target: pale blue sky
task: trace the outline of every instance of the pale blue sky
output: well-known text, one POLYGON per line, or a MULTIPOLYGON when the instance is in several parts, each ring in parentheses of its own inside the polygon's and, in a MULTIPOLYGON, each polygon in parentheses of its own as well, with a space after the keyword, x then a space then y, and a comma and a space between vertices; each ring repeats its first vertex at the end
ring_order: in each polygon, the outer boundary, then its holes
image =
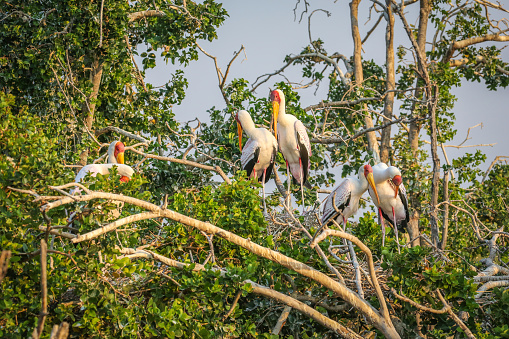
MULTIPOLYGON (((285 54, 298 53, 309 43, 307 15, 300 24, 294 20, 295 1, 245 0, 229 0, 222 3, 231 16, 218 30, 219 38, 211 43, 201 42, 201 46, 209 53, 217 57, 220 66, 224 71, 233 54, 244 44, 247 53, 239 56, 232 66, 228 80, 243 77, 252 83, 259 75, 272 72, 282 67, 285 54)), ((466 141, 465 145, 476 144, 498 143, 493 147, 484 147, 480 149, 488 155, 488 163, 497 155, 509 155, 509 141, 507 127, 509 120, 509 89, 493 92, 488 91, 483 84, 465 82, 461 88, 455 89, 454 93, 458 98, 455 109, 458 132, 453 144, 463 142, 468 128, 482 122, 485 127, 473 129, 470 134, 472 140, 466 141)), ((198 117, 203 121, 208 121, 206 110, 214 106, 220 109, 226 106, 217 86, 218 82, 212 59, 200 54, 200 60, 193 62, 184 70, 190 84, 183 105, 173 107, 178 121, 186 121, 198 117)), ((330 18, 324 12, 316 12, 312 18, 312 39, 319 37, 325 41, 325 48, 329 53, 338 52, 350 57, 354 51, 350 29, 349 7, 347 1, 321 1, 320 7, 331 12, 330 18)), ((382 21, 380 25, 364 46, 364 57, 374 59, 382 65, 385 57, 384 36, 386 23, 382 21)), ((160 85, 166 82, 175 66, 161 64, 154 69, 147 71, 148 81, 160 85)), ((300 90, 302 107, 317 103, 325 97, 327 86, 325 82, 314 96, 314 89, 300 90)), ((377 19, 375 14, 370 22, 366 23, 368 12, 368 1, 363 1, 361 5, 359 16, 360 28, 363 37, 377 19)), ((258 89, 256 95, 267 96, 269 88, 275 81, 281 81, 283 77, 275 77, 258 89)), ((402 29, 396 30, 396 44, 409 45, 408 38, 402 29)), ((474 152, 473 148, 459 149, 447 148, 450 158, 459 156, 467 152, 474 152)), ((284 73, 291 80, 299 81, 299 70, 290 70, 284 73)), ((409 21, 414 20, 418 5, 407 7, 409 21)), ((401 27, 400 20, 396 17, 396 27, 401 27)), ((505 59, 509 61, 509 52, 504 52, 505 59)), ((316 9, 311 7, 309 13, 316 9)))

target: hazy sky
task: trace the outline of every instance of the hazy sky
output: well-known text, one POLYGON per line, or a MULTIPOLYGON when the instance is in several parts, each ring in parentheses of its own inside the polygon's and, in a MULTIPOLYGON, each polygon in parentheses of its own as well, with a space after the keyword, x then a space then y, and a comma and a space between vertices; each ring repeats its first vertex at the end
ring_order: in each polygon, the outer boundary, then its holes
MULTIPOLYGON (((246 53, 239 56, 232 66, 228 80, 243 77, 252 83, 259 75, 272 72, 282 67, 285 56, 292 53, 297 54, 309 43, 307 15, 304 15, 302 22, 298 22, 303 6, 298 7, 296 21, 293 10, 297 1, 243 0, 222 1, 230 16, 218 30, 219 38, 211 43, 200 42, 201 46, 209 53, 217 57, 220 66, 224 71, 233 54, 244 44, 246 53)), ((458 144, 464 140, 468 127, 483 123, 483 128, 478 127, 470 133, 471 140, 467 141, 464 145, 498 143, 493 147, 484 147, 480 149, 487 154, 489 163, 498 155, 508 155, 509 90, 487 91, 484 84, 464 82, 464 86, 453 91, 458 99, 455 109, 458 133, 452 144, 458 144)), ((200 60, 193 62, 184 70, 189 82, 186 98, 180 106, 175 106, 174 111, 178 120, 183 122, 198 117, 203 121, 208 121, 206 110, 214 106, 220 109, 226 107, 217 85, 218 81, 212 59, 200 54, 200 60)), ((311 19, 311 32, 313 39, 320 37, 325 43, 324 47, 329 53, 338 52, 350 57, 353 52, 348 1, 321 1, 323 8, 331 12, 330 18, 324 12, 316 12, 311 19)), ((385 58, 385 21, 382 22, 363 47, 364 51, 363 58, 374 59, 382 65, 385 58)), ((175 67, 160 62, 159 66, 152 70, 147 71, 148 81, 159 86, 167 81, 175 67)), ((302 107, 318 103, 326 97, 327 83, 323 83, 315 96, 315 89, 299 90, 302 107)), ((369 1, 362 1, 359 13, 361 36, 364 37, 378 17, 374 12, 371 21, 367 22, 369 1)), ((396 44, 410 45, 405 32, 401 28, 400 20, 396 16, 396 44)), ((284 79, 276 76, 257 90, 256 96, 268 96, 269 86, 284 79)), ((459 150, 447 148, 450 159, 468 152, 474 152, 474 148, 466 148, 459 150)), ((415 21, 418 4, 407 8, 409 22, 415 21)), ((299 81, 300 72, 296 69, 284 73, 292 80, 299 81)), ((509 61, 509 52, 504 52, 505 59, 509 61)), ((318 8, 310 8, 309 13, 318 8)), ((395 113, 400 115, 396 106, 395 113)))

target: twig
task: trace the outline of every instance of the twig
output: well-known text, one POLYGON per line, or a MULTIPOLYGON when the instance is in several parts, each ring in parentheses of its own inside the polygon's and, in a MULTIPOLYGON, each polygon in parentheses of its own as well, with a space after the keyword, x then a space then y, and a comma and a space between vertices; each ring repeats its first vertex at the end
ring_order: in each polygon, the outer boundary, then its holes
POLYGON ((376 276, 374 265, 373 257, 371 252, 369 248, 356 237, 348 233, 341 231, 329 229, 323 231, 321 235, 316 238, 309 246, 314 247, 320 242, 329 236, 336 236, 348 240, 352 242, 360 248, 366 255, 368 260, 368 264, 370 276, 376 292, 380 305, 382 314, 386 321, 391 321, 390 317, 383 293, 382 292, 376 276))
POLYGON ((447 312, 455 322, 463 331, 466 337, 470 339, 475 339, 475 337, 470 330, 463 322, 452 310, 452 309, 442 295, 438 289, 437 289, 436 293, 443 304, 446 308, 447 312))
POLYGON ((444 306, 442 309, 438 310, 421 305, 414 301, 408 298, 403 295, 398 294, 394 288, 391 288, 391 291, 395 297, 412 305, 420 310, 430 312, 436 314, 443 314, 447 312, 447 308, 450 308, 450 306, 444 306))
POLYGON ((225 321, 233 312, 237 304, 239 299, 242 294, 242 290, 238 290, 235 297, 233 302, 227 314, 223 317, 223 321, 225 321))
POLYGON ((101 129, 95 132, 95 134, 97 137, 110 131, 118 133, 127 137, 133 139, 137 140, 147 145, 151 143, 150 140, 148 140, 140 136, 126 131, 122 129, 115 126, 108 126, 106 127, 101 129))
POLYGON ((154 218, 160 217, 159 213, 147 212, 137 214, 133 215, 117 220, 102 227, 82 235, 75 236, 70 240, 74 243, 77 243, 93 239, 99 237, 99 236, 114 230, 119 227, 133 222, 154 218))
POLYGON ((231 180, 230 180, 219 166, 211 167, 213 166, 204 165, 193 161, 175 158, 159 156, 145 153, 134 149, 132 151, 148 158, 151 158, 159 160, 173 162, 195 167, 215 172, 219 174, 227 184, 232 184, 231 180))

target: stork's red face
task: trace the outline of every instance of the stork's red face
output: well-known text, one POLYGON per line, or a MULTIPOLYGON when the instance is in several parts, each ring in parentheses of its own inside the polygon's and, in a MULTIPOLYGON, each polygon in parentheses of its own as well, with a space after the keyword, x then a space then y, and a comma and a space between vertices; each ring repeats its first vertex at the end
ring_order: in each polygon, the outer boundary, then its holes
POLYGON ((270 96, 273 108, 273 116, 274 132, 276 140, 277 140, 278 136, 277 131, 277 123, 279 111, 279 107, 281 103, 281 96, 278 90, 273 90, 270 96))
POLYGON ((124 154, 125 148, 123 143, 119 141, 119 142, 116 143, 114 152, 114 156, 119 164, 124 164, 124 154))
POLYGON ((271 93, 270 98, 272 102, 277 101, 275 102, 281 103, 281 98, 279 93, 278 90, 273 90, 271 93))
POLYGON ((130 180, 129 177, 125 176, 121 176, 120 181, 121 182, 128 182, 130 180))
POLYGON ((364 175, 365 177, 372 189, 375 194, 376 198, 377 196, 378 205, 380 205, 380 202, 378 194, 374 180, 372 167, 368 164, 367 164, 365 165, 364 166, 364 175))
POLYGON ((394 198, 396 198, 399 190, 399 187, 402 183, 402 177, 400 175, 396 175, 391 179, 393 183, 395 186, 395 193, 394 198))

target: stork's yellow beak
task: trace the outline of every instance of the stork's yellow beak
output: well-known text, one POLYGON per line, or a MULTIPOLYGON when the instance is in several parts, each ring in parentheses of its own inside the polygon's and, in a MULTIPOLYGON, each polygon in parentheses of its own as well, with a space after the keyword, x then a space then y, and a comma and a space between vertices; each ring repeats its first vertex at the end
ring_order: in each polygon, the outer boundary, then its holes
POLYGON ((118 152, 116 159, 119 164, 124 164, 124 152, 120 152, 119 154, 118 152))
POLYGON ((276 140, 276 142, 278 138, 277 129, 277 124, 279 109, 279 104, 277 101, 273 101, 272 103, 273 107, 273 116, 274 132, 276 140))
POLYGON ((239 148, 241 152, 242 150, 242 128, 241 124, 237 122, 238 131, 239 143, 239 148))
POLYGON ((379 197, 377 192, 376 187, 374 180, 373 173, 368 173, 366 177, 367 180, 369 184, 373 190, 376 196, 378 203, 379 206, 380 204, 380 202, 379 197))
POLYGON ((395 193, 394 198, 398 198, 397 197, 399 190, 399 186, 398 184, 395 188, 395 193))

